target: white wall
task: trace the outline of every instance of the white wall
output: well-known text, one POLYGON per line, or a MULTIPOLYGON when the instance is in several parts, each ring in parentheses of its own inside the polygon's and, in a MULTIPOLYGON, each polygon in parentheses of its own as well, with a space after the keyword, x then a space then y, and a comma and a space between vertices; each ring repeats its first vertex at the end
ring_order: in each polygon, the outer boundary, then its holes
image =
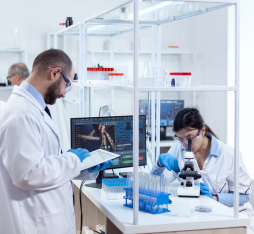
POLYGON ((241 1, 240 20, 240 150, 242 153, 249 173, 252 179, 254 178, 254 171, 252 166, 254 162, 254 159, 252 145, 252 136, 254 131, 253 118, 254 111, 253 110, 252 105, 254 98, 254 94, 253 90, 254 84, 253 74, 254 50, 254 43, 253 45, 254 37, 254 32, 252 26, 251 26, 254 19, 253 11, 254 7, 254 1, 250 0, 241 1))
MULTIPOLYGON (((1 1, 0 14, 0 48, 13 47, 14 45, 14 29, 18 27, 18 46, 28 51, 28 66, 30 70, 34 59, 38 54, 45 50, 47 45, 46 36, 48 32, 55 32, 59 30, 59 23, 64 22, 68 16, 73 17, 74 23, 76 23, 87 17, 95 14, 106 8, 126 2, 126 0, 112 0, 108 1, 100 0, 95 0, 91 1, 87 0, 75 0, 71 1, 63 0, 56 0, 52 1, 48 0, 41 1, 25 0, 20 1, 14 0, 10 0, 8 1, 1 1)), ((3 54, 5 55, 0 55, 0 73, 7 73, 8 68, 12 63, 17 61, 19 59, 11 55, 3 54)))

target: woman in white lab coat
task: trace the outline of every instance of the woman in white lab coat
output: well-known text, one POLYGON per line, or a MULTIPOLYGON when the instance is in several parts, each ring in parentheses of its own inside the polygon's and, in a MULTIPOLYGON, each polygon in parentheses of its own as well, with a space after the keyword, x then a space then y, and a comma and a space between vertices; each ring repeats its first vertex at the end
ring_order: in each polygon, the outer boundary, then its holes
MULTIPOLYGON (((182 182, 177 172, 184 167, 185 159, 185 153, 188 146, 188 140, 192 139, 192 150, 195 155, 196 162, 195 169, 197 171, 201 174, 201 194, 209 197, 227 206, 232 207, 234 199, 234 149, 220 141, 216 135, 204 122, 202 117, 197 109, 193 108, 185 108, 176 115, 173 126, 173 130, 177 141, 170 149, 168 153, 160 155, 158 160, 152 167, 151 174, 169 177, 173 181, 177 179, 182 182)), ((253 210, 249 202, 251 190, 251 180, 248 173, 241 154, 239 156, 239 181, 240 205, 239 212, 245 212, 250 216, 252 221, 247 233, 253 234, 254 232, 253 222, 254 214, 253 210)))

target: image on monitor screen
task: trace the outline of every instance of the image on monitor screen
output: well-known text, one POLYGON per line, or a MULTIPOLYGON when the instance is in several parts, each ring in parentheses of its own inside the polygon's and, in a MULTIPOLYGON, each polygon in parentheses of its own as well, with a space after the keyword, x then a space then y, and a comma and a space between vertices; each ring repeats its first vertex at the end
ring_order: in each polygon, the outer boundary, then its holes
MULTIPOLYGON (((161 109, 160 116, 161 114, 160 125, 163 126, 167 126, 172 127, 174 119, 177 113, 184 108, 184 100, 161 100, 160 104, 161 109)), ((148 101, 146 100, 140 100, 139 103, 139 114, 142 115, 146 115, 147 118, 148 112, 148 101)), ((155 114, 156 114, 156 107, 157 103, 155 103, 155 114)), ((151 112, 151 104, 150 106, 150 114, 151 112)), ((155 119, 156 119, 156 115, 155 115, 155 119)), ((147 121, 146 124, 147 126, 147 121)))
MULTIPOLYGON (((71 145, 72 149, 81 148, 85 148, 90 152, 95 150, 100 149, 106 150, 112 152, 123 155, 119 158, 114 160, 112 164, 109 169, 125 167, 131 167, 133 163, 133 123, 132 116, 118 116, 116 117, 106 117, 84 118, 75 118, 71 119, 71 145)), ((146 123, 145 125, 146 116, 142 115, 141 114, 139 124, 139 159, 140 165, 146 165, 146 123)))

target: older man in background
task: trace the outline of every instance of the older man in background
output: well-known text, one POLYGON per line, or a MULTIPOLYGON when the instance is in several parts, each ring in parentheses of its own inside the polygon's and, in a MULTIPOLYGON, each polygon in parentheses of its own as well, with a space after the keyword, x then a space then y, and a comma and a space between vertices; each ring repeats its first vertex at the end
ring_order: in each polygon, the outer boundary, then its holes
POLYGON ((9 68, 8 72, 8 76, 7 78, 9 82, 11 82, 12 85, 16 85, 18 86, 30 75, 29 71, 27 67, 24 63, 15 63, 9 68))

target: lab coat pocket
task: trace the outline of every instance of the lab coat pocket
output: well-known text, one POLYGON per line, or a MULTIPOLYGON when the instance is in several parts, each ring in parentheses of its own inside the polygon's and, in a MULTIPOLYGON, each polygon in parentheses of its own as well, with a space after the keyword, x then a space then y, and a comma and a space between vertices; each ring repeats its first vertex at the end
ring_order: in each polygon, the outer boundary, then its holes
POLYGON ((226 180, 224 179, 220 180, 216 180, 209 178, 209 189, 211 193, 219 193, 226 192, 228 189, 228 185, 226 180))
POLYGON ((37 234, 55 234, 57 233, 66 234, 64 233, 69 234, 70 227, 68 225, 68 221, 66 215, 67 215, 65 210, 61 210, 61 211, 56 213, 39 217, 36 218, 36 220, 37 234))

